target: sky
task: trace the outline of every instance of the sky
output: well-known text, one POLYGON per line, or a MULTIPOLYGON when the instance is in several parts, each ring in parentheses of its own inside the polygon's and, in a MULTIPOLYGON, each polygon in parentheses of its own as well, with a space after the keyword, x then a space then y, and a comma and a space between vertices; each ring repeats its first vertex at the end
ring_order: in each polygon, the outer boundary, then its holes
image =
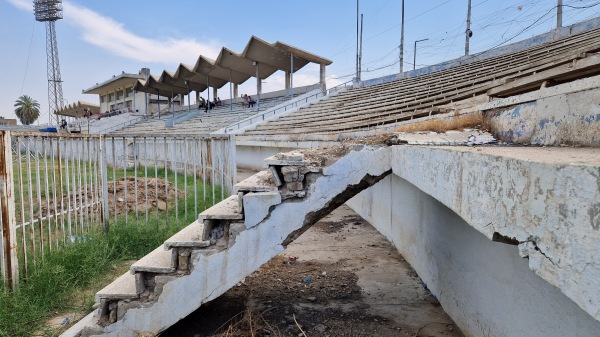
MULTIPOLYGON (((123 72, 136 74, 142 67, 150 68, 153 75, 160 75, 163 70, 174 71, 180 63, 194 65, 199 55, 215 59, 223 46, 241 53, 252 34, 271 43, 280 41, 332 60, 333 64, 327 67, 327 87, 350 81, 355 75, 356 61, 357 0, 257 0, 253 1, 225 0, 213 1, 197 0, 160 1, 156 0, 63 0, 64 19, 55 22, 65 105, 82 100, 98 104, 99 96, 82 94, 83 90, 123 72)), ((0 116, 14 119, 14 102, 22 95, 29 95, 40 103, 42 115, 38 123, 48 123, 48 113, 45 24, 35 21, 32 0, 0 0, 0 116)), ((467 0, 405 0, 405 29, 404 70, 413 69, 414 40, 429 39, 418 43, 416 68, 464 56, 467 9, 467 0)), ((471 29, 474 33, 469 44, 472 54, 549 31, 556 26, 556 0, 472 0, 471 29)), ((402 9, 400 0, 359 0, 359 12, 363 15, 362 80, 398 73, 402 9)), ((563 0, 563 26, 600 16, 600 0, 563 0)), ((294 74, 294 86, 313 84, 319 81, 319 65, 309 65, 294 74)), ((263 92, 284 89, 284 73, 278 72, 263 81, 263 92)), ((256 80, 252 78, 239 87, 239 93, 256 94, 256 80)), ((220 99, 229 98, 229 85, 219 90, 220 99)))

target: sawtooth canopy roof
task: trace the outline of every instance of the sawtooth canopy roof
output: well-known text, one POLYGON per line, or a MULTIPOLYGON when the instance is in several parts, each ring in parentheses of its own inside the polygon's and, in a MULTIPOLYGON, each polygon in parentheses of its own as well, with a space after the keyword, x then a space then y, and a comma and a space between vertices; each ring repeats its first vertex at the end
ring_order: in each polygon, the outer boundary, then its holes
MULTIPOLYGON (((252 60, 245 58, 241 55, 227 48, 223 47, 216 61, 216 63, 225 68, 228 68, 247 75, 252 77, 256 77, 256 70, 252 60)), ((270 76, 278 70, 276 67, 271 66, 268 64, 263 64, 259 66, 259 75, 260 79, 264 79, 270 76)))
POLYGON ((198 73, 205 74, 210 77, 211 86, 213 86, 212 82, 216 80, 222 80, 226 83, 231 82, 237 84, 241 84, 248 80, 252 75, 237 71, 234 69, 220 66, 213 60, 208 58, 201 55, 198 59, 193 69, 193 71, 198 73))
POLYGON ((169 97, 180 94, 187 94, 187 88, 183 88, 167 84, 161 83, 153 76, 149 76, 147 80, 138 80, 136 84, 134 85, 133 90, 146 93, 153 94, 157 94, 163 97, 169 97))
POLYGON ((104 82, 103 82, 83 91, 83 93, 88 94, 98 94, 100 95, 113 92, 119 90, 125 87, 133 86, 137 80, 146 78, 144 75, 133 74, 127 73, 123 73, 114 77, 104 82))
POLYGON ((267 78, 277 71, 295 72, 311 62, 319 64, 331 65, 332 61, 281 42, 269 43, 259 38, 252 36, 241 54, 223 47, 216 60, 213 60, 201 55, 194 66, 180 64, 174 74, 165 70, 157 80, 155 76, 149 76, 147 80, 144 75, 128 74, 124 73, 110 80, 82 92, 90 94, 102 94, 112 92, 130 85, 134 82, 133 90, 159 95, 165 97, 178 94, 188 94, 188 89, 201 92, 210 87, 220 88, 230 82, 237 84, 242 84, 250 78, 256 76, 255 62, 259 63, 258 76, 261 80, 267 78), (293 69, 291 69, 290 57, 293 53, 293 69))
POLYGON ((269 65, 286 72, 295 72, 309 63, 313 63, 331 65, 332 61, 284 43, 278 41, 273 44, 267 42, 253 35, 242 53, 242 57, 258 62, 260 65, 265 64, 269 65), (291 69, 290 56, 294 54, 294 69, 291 69))
POLYGON ((84 116, 85 112, 84 110, 88 110, 92 112, 92 114, 98 114, 100 109, 98 105, 86 102, 79 101, 68 105, 56 111, 56 115, 65 116, 69 117, 80 118, 84 116))
POLYGON ((203 92, 207 87, 207 85, 175 77, 171 72, 165 70, 161 75, 158 82, 178 87, 186 88, 186 95, 188 87, 190 91, 196 91, 203 92))

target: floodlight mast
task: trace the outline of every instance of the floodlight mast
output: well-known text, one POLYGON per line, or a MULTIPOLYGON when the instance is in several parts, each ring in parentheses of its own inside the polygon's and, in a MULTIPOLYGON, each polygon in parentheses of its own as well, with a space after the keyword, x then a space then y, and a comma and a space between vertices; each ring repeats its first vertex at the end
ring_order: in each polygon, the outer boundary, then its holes
POLYGON ((44 22, 46 27, 46 42, 47 64, 48 93, 49 111, 49 123, 52 124, 54 115, 54 122, 58 125, 58 115, 55 113, 64 106, 63 101, 62 81, 60 71, 57 42, 55 26, 56 21, 63 18, 62 0, 34 0, 34 12, 36 21, 44 22))

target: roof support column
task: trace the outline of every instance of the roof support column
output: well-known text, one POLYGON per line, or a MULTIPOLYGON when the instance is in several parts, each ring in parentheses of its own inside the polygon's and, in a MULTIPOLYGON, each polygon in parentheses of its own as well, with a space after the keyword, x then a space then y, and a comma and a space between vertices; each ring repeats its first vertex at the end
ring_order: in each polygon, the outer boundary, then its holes
POLYGON ((147 117, 148 113, 148 103, 149 97, 148 99, 148 95, 145 91, 144 95, 145 103, 145 114, 147 117))
POLYGON ((235 96, 233 96, 232 83, 232 78, 231 69, 229 69, 229 77, 230 95, 230 111, 234 110, 233 109, 233 101, 235 96))
POLYGON ((113 91, 114 107, 115 112, 117 109, 117 92, 115 88, 113 91))
POLYGON ((185 83, 187 88, 187 92, 188 108, 188 114, 190 111, 190 107, 191 109, 190 102, 190 90, 189 83, 186 79, 185 83))
POLYGON ((169 111, 172 113, 174 113, 174 107, 173 100, 174 94, 172 89, 171 91, 171 96, 169 102, 169 111))
POLYGON ((295 54, 291 53, 290 58, 290 98, 293 98, 293 82, 294 66, 293 57, 294 59, 294 55, 295 54))
POLYGON ((158 119, 160 119, 160 98, 159 91, 160 90, 156 89, 157 98, 158 114, 158 119))
POLYGON ((320 81, 321 89, 324 96, 326 93, 327 88, 326 87, 326 65, 322 63, 320 65, 320 81))
POLYGON ((200 101, 200 92, 198 91, 196 91, 196 104, 198 105, 200 101))
POLYGON ((207 99, 206 103, 207 107, 207 112, 210 112, 211 108, 210 101, 210 78, 211 77, 207 76, 207 99))
POLYGON ((218 97, 218 89, 215 87, 213 87, 213 101, 217 99, 216 98, 218 97))
POLYGON ((133 108, 133 112, 136 112, 136 91, 132 89, 133 97, 133 105, 132 103, 133 108))
POLYGON ((233 97, 231 98, 237 98, 238 96, 238 84, 234 83, 233 88, 233 97))
POLYGON ((260 78, 259 71, 259 63, 255 61, 254 63, 256 71, 257 87, 257 111, 259 111, 260 103, 260 94, 262 90, 262 82, 260 78))
POLYGON ((285 73, 285 89, 288 90, 290 89, 290 73, 291 72, 287 71, 285 73))
POLYGON ((126 89, 127 88, 123 87, 123 100, 122 111, 125 112, 126 102, 125 103, 126 95, 126 89))

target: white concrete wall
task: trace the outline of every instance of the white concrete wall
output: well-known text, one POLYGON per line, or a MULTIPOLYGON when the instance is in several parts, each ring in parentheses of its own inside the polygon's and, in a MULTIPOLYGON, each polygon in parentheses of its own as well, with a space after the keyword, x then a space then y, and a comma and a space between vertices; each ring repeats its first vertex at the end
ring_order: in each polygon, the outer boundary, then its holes
POLYGON ((238 168, 253 170, 258 171, 268 168, 264 161, 265 158, 272 156, 278 153, 284 152, 288 152, 296 149, 297 148, 277 147, 251 146, 236 145, 236 164, 238 168))
MULTIPOLYGON (((389 239, 413 267, 431 291, 440 301, 445 310, 455 321, 467 336, 491 336, 496 337, 529 336, 533 337, 566 336, 600 336, 600 323, 587 313, 555 287, 535 274, 528 266, 528 260, 520 257, 517 247, 491 241, 444 205, 397 175, 391 175, 347 203, 389 239)), ((472 206, 485 208, 482 204, 472 206)))
POLYGON ((543 89, 536 92, 512 97, 483 105, 495 106, 505 101, 508 103, 519 102, 515 104, 485 112, 486 124, 490 126, 495 136, 503 141, 517 143, 528 143, 540 145, 550 145, 554 146, 562 144, 589 146, 600 146, 600 88, 587 89, 590 84, 598 86, 599 76, 560 85, 554 88, 543 89))

